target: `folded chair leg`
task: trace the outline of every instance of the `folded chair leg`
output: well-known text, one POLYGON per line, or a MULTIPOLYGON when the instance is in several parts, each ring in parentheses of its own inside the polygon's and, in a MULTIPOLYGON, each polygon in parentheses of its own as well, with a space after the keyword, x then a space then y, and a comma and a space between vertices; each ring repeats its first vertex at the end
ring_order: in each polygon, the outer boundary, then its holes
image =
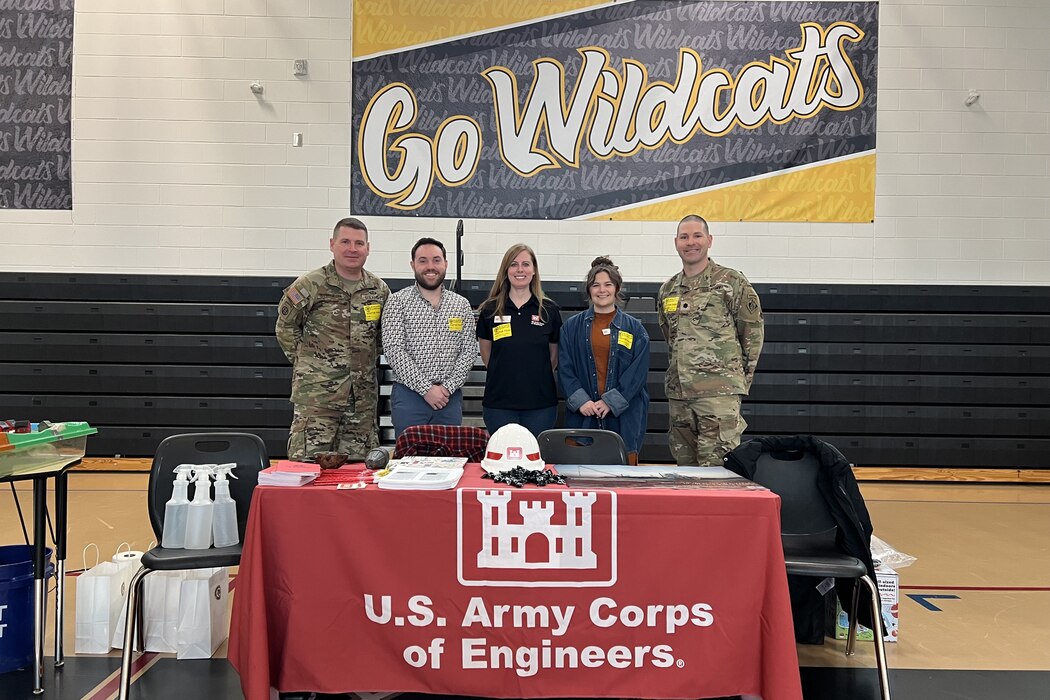
POLYGON ((875 648, 876 661, 878 670, 881 694, 881 700, 890 700, 888 672, 884 639, 884 627, 881 615, 881 602, 877 586, 866 574, 859 579, 869 590, 871 602, 873 622, 873 641, 875 648))
POLYGON ((131 667, 134 649, 135 634, 138 620, 137 609, 142 582, 145 576, 150 570, 144 567, 140 567, 133 577, 128 587, 128 601, 126 612, 124 636, 121 663, 119 694, 119 700, 127 700, 130 692, 131 676, 131 667))
POLYGON ((849 656, 855 655, 855 646, 858 627, 858 622, 857 618, 859 597, 861 586, 858 581, 854 581, 853 592, 849 614, 849 629, 847 637, 847 642, 845 654, 849 656))

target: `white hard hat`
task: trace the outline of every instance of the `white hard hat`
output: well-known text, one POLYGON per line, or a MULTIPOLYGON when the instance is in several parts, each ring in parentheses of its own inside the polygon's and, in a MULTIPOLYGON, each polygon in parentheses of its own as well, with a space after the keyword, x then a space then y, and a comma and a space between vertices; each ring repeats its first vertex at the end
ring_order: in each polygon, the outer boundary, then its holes
POLYGON ((486 448, 486 454, 481 463, 486 471, 496 473, 507 471, 517 466, 534 471, 541 471, 545 467, 536 438, 528 429, 518 424, 511 423, 500 428, 491 436, 486 448))

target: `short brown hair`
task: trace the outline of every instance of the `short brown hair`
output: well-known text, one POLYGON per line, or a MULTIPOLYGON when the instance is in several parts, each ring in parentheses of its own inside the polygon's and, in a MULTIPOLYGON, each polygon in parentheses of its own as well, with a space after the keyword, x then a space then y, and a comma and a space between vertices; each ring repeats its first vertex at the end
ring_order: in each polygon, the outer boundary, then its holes
POLYGON ((682 218, 679 223, 678 227, 687 222, 700 222, 704 228, 704 232, 708 234, 710 233, 709 224, 702 216, 691 214, 682 218))
POLYGON ((368 241, 368 227, 360 220, 353 217, 346 217, 337 222, 333 229, 332 236, 332 240, 336 237, 340 228, 346 227, 364 232, 366 241, 368 241))

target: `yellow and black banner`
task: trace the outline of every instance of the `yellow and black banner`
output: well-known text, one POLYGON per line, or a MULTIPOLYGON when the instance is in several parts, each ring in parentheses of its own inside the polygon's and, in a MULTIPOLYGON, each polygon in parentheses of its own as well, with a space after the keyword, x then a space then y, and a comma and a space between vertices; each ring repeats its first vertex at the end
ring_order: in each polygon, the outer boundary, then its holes
POLYGON ((863 222, 874 218, 878 18, 877 2, 689 2, 650 0, 601 4, 568 1, 355 0, 354 9, 352 100, 352 211, 359 215, 410 215, 465 218, 671 220, 696 212, 712 220, 863 222))

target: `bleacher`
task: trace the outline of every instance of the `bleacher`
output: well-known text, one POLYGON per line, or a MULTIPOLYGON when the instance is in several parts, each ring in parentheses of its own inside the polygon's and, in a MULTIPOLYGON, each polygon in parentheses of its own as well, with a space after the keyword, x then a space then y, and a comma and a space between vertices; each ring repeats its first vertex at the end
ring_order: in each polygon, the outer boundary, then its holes
MULTIPOLYGON (((754 386, 743 407, 749 436, 806 433, 833 442, 859 466, 892 467, 1039 469, 1050 466, 1050 287, 756 284, 766 315, 766 340, 754 386)), ((235 429, 260 434, 272 456, 283 456, 292 409, 288 402, 290 368, 273 335, 277 301, 291 278, 0 272, 0 418, 87 420, 100 431, 89 443, 89 456, 150 456, 164 436, 198 430, 235 429)), ((662 384, 668 352, 658 328, 655 309, 656 283, 628 283, 629 311, 644 322, 653 340, 649 388, 652 400, 642 462, 671 462, 666 437, 669 416, 662 384)), ((479 360, 464 391, 466 422, 480 426, 484 370, 479 360)), ((585 306, 580 283, 548 282, 544 288, 569 316, 585 306)), ((390 370, 380 366, 382 439, 392 443, 389 409, 390 370)), ((464 281, 464 293, 476 307, 487 293, 489 281, 464 281)), ((387 280, 395 291, 412 281, 387 280)))

